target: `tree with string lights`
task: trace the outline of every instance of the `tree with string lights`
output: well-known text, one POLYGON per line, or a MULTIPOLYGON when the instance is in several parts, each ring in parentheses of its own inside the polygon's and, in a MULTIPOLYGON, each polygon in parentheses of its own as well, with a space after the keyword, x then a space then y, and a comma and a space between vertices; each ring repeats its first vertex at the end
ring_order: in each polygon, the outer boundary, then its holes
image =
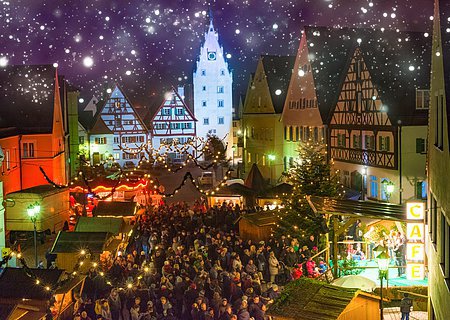
POLYGON ((332 170, 331 165, 327 158, 326 148, 326 144, 309 141, 304 143, 300 143, 298 152, 298 160, 287 174, 288 182, 293 185, 292 193, 287 196, 283 199, 284 208, 280 209, 278 213, 279 219, 277 226, 276 233, 279 235, 283 234, 302 239, 310 235, 315 235, 317 239, 320 234, 324 234, 328 232, 327 222, 325 216, 314 212, 310 207, 305 196, 314 196, 335 197, 339 195, 339 186, 337 174, 332 170))

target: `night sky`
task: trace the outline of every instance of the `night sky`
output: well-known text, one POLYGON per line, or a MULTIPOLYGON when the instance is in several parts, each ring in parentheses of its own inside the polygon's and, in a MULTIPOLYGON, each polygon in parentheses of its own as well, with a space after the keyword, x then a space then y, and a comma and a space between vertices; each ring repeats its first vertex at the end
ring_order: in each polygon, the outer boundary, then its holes
POLYGON ((127 94, 145 103, 147 97, 161 96, 170 86, 190 82, 195 61, 209 21, 209 7, 213 13, 215 26, 219 31, 220 40, 224 47, 225 53, 231 55, 229 62, 234 72, 235 91, 244 93, 250 72, 254 72, 258 57, 262 54, 294 55, 298 47, 302 25, 310 25, 387 28, 395 28, 401 30, 432 31, 433 0, 218 0, 214 1, 184 0, 60 0, 49 1, 29 0, 0 0, 0 67, 6 64, 58 64, 60 72, 73 84, 81 89, 82 97, 87 101, 93 93, 100 97, 112 83, 117 82, 125 88, 127 94))

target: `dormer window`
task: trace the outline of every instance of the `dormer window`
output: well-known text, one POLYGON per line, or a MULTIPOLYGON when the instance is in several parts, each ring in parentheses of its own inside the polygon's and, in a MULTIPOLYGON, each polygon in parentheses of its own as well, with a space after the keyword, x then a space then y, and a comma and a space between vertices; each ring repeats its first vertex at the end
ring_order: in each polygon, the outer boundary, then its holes
POLYGON ((417 89, 416 92, 416 109, 419 110, 425 110, 429 109, 430 99, 430 92, 429 90, 417 89))

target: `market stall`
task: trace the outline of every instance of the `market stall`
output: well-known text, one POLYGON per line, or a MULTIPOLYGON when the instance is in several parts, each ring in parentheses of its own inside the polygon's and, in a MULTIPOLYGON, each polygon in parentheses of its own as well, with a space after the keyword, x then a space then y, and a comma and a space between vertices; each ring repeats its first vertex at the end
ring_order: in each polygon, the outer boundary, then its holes
POLYGON ((81 294, 84 284, 85 276, 68 277, 64 270, 60 269, 30 269, 32 273, 36 278, 31 277, 25 272, 23 268, 5 268, 0 276, 0 319, 4 320, 29 319, 37 320, 46 319, 46 317, 50 301, 50 310, 54 319, 68 319, 73 313, 74 293, 81 294))
POLYGON ((62 231, 58 233, 50 252, 57 255, 56 263, 59 268, 72 272, 76 264, 82 256, 83 260, 83 264, 80 269, 85 271, 91 267, 93 263, 99 263, 102 254, 105 254, 114 249, 109 247, 109 246, 113 239, 112 235, 107 232, 64 232, 62 231))

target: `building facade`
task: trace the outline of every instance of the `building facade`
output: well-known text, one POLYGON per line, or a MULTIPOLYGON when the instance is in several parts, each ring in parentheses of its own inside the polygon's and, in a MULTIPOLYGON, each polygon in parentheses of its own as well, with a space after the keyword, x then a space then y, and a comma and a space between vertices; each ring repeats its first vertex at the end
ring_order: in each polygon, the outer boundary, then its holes
POLYGON ((232 154, 232 124, 233 110, 232 73, 226 60, 223 47, 220 45, 218 33, 214 28, 212 16, 210 18, 210 24, 208 30, 205 34, 205 40, 200 49, 200 54, 196 63, 193 74, 193 81, 194 115, 198 121, 196 125, 196 133, 198 137, 206 138, 208 134, 216 135, 230 146, 227 149, 227 156, 231 158, 232 154))
POLYGON ((329 127, 329 154, 334 163, 334 168, 339 170, 341 181, 345 186, 361 192, 361 198, 399 203, 415 199, 425 199, 427 186, 425 174, 428 102, 429 87, 428 83, 430 67, 428 54, 430 50, 430 41, 420 33, 396 32, 381 32, 363 30, 354 38, 355 48, 348 62, 338 100, 332 112, 329 127), (399 42, 399 38, 406 40, 399 42))
POLYGON ((264 178, 269 180, 275 185, 284 170, 283 157, 283 150, 284 132, 281 117, 294 62, 294 57, 278 56, 261 56, 258 62, 255 74, 251 79, 242 114, 242 124, 244 139, 244 161, 245 171, 247 174, 254 163, 258 166, 264 178))
POLYGON ((89 146, 91 163, 95 165, 112 157, 123 167, 127 163, 128 166, 132 162, 135 166, 147 154, 145 149, 148 145, 149 139, 149 132, 143 121, 129 100, 117 84, 96 117, 95 123, 89 132, 89 146))
POLYGON ((193 154, 193 148, 185 146, 196 137, 196 120, 193 114, 184 101, 184 88, 179 86, 178 90, 172 88, 171 92, 167 94, 163 102, 151 120, 149 127, 152 133, 152 145, 154 150, 159 150, 161 154, 169 151, 168 157, 172 160, 185 160, 188 154, 193 154), (164 144, 168 146, 172 144, 175 146, 168 148, 164 148, 164 144))
POLYGON ((66 85, 58 83, 61 79, 58 75, 56 69, 50 65, 38 65, 28 66, 24 65, 7 67, 0 70, 0 81, 2 88, 2 92, 0 100, 0 143, 4 156, 0 179, 3 183, 4 195, 39 185, 48 183, 40 168, 44 171, 48 178, 58 184, 67 184, 66 168, 68 164, 65 156, 66 148, 66 129, 64 124, 68 122, 64 117, 69 113, 62 108, 67 108, 66 101, 60 97, 65 95, 66 85), (20 86, 21 90, 17 90, 20 86))
POLYGON ((450 35, 448 31, 450 27, 450 1, 435 1, 433 39, 431 56, 432 66, 430 93, 429 127, 428 134, 428 172, 429 188, 427 225, 425 234, 426 250, 428 261, 429 299, 429 320, 450 319, 450 192, 450 188, 447 177, 450 170, 450 151, 449 142, 450 128, 449 124, 450 104, 450 83, 449 79, 450 71, 449 59, 450 55, 450 35))
POLYGON ((355 39, 355 30, 347 28, 320 27, 306 26, 302 31, 293 71, 288 90, 282 117, 284 129, 284 169, 289 170, 298 160, 298 149, 301 142, 327 143, 327 131, 330 113, 337 101, 341 83, 347 61, 353 47, 351 39, 355 39))

